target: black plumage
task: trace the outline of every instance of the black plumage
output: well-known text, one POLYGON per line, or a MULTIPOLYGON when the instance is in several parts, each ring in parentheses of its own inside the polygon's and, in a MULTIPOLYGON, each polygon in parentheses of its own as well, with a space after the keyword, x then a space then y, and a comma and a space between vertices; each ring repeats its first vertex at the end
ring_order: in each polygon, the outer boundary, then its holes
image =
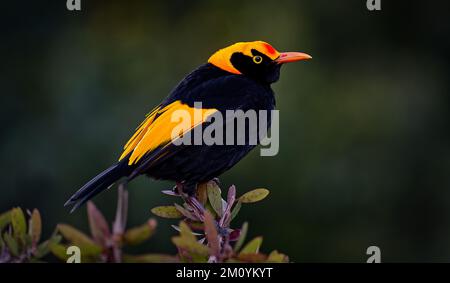
MULTIPOLYGON (((185 77, 159 106, 160 110, 176 102, 193 107, 195 102, 201 102, 203 108, 210 108, 217 109, 226 118, 226 110, 267 110, 268 127, 270 127, 270 111, 275 108, 275 99, 271 84, 278 80, 280 71, 281 63, 275 60, 281 56, 267 47, 268 55, 259 47, 264 45, 254 45, 258 47, 251 48, 251 55, 231 50, 229 56, 229 62, 238 72, 231 72, 220 66, 221 62, 204 64, 185 77)), ((73 205, 73 211, 88 200, 120 179, 125 178, 127 182, 142 174, 145 174, 156 179, 172 180, 183 184, 183 190, 189 194, 193 193, 198 183, 208 181, 220 175, 232 167, 251 151, 256 146, 248 143, 248 125, 246 125, 246 142, 242 145, 174 145, 170 143, 163 144, 149 151, 135 163, 128 164, 132 151, 114 165, 101 173, 85 185, 69 199, 66 205, 73 205)), ((203 122, 202 126, 203 131, 210 122, 203 122)), ((224 123, 235 123, 235 121, 225 120, 224 123)), ((158 112, 154 118, 158 120, 158 112)))

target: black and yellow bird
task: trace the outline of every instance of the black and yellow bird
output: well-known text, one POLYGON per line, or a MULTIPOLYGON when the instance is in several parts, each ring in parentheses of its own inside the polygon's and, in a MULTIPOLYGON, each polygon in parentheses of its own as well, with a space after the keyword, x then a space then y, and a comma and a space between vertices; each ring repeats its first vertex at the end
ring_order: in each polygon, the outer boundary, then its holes
POLYGON ((99 174, 87 183, 68 200, 65 205, 73 205, 72 211, 76 209, 97 194, 106 189, 122 178, 127 182, 142 174, 145 174, 156 179, 171 180, 181 184, 184 192, 191 195, 195 192, 197 184, 217 177, 232 167, 246 155, 256 145, 246 143, 242 145, 201 144, 197 145, 174 145, 172 138, 172 130, 176 126, 171 117, 177 110, 194 111, 194 102, 202 102, 202 121, 191 123, 189 131, 193 131, 194 127, 209 123, 208 117, 218 111, 224 114, 226 110, 274 110, 275 100, 271 84, 278 81, 282 64, 311 58, 308 54, 297 52, 279 52, 268 43, 261 41, 240 42, 219 50, 210 57, 207 63, 194 70, 179 83, 166 99, 149 113, 126 144, 118 162, 99 174))

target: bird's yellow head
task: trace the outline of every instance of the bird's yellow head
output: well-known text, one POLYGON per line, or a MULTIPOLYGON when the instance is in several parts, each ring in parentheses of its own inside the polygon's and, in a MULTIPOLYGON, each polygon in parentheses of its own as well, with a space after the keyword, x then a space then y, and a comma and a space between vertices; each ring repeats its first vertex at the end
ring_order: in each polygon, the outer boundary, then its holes
POLYGON ((298 52, 285 52, 281 53, 269 44, 263 41, 253 41, 251 42, 239 42, 217 51, 209 58, 208 62, 221 69, 234 74, 255 75, 262 75, 269 68, 276 66, 278 66, 284 63, 310 59, 312 58, 310 55, 298 52))

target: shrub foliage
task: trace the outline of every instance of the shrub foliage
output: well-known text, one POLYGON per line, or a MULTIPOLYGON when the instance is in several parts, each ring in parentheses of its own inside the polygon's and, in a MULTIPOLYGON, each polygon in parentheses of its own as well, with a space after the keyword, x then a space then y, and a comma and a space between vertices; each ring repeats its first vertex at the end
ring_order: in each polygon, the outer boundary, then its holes
POLYGON ((267 254, 260 252, 263 237, 258 237, 246 242, 246 237, 249 225, 246 221, 240 228, 232 228, 231 224, 244 204, 259 202, 268 196, 269 190, 261 188, 254 189, 236 198, 236 188, 232 185, 225 194, 219 186, 218 181, 214 180, 206 183, 200 184, 194 197, 189 197, 181 192, 181 187, 177 186, 172 190, 166 190, 162 193, 176 197, 179 201, 169 205, 154 207, 151 212, 160 217, 180 220, 177 224, 171 226, 178 232, 171 240, 178 250, 177 255, 159 254, 129 254, 123 251, 125 247, 138 245, 148 240, 155 232, 157 224, 156 219, 151 218, 140 226, 127 228, 128 194, 123 185, 119 186, 116 214, 111 226, 93 202, 88 202, 87 208, 90 233, 87 234, 67 224, 58 224, 54 232, 48 240, 40 242, 41 234, 41 217, 37 209, 27 213, 28 217, 28 226, 22 209, 14 208, 0 215, 0 262, 39 262, 51 252, 54 256, 65 262, 69 257, 67 250, 71 245, 79 248, 81 252, 81 262, 137 262, 144 263, 167 262, 273 262, 280 263, 289 261, 287 256, 275 250, 267 254))

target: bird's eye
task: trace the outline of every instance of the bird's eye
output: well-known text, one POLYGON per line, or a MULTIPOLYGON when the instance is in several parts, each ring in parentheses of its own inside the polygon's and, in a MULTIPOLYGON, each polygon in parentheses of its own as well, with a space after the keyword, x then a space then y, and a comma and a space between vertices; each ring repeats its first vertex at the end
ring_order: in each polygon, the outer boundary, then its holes
POLYGON ((257 55, 258 56, 254 56, 253 58, 253 62, 256 64, 260 64, 261 63, 263 59, 262 57, 257 55))

